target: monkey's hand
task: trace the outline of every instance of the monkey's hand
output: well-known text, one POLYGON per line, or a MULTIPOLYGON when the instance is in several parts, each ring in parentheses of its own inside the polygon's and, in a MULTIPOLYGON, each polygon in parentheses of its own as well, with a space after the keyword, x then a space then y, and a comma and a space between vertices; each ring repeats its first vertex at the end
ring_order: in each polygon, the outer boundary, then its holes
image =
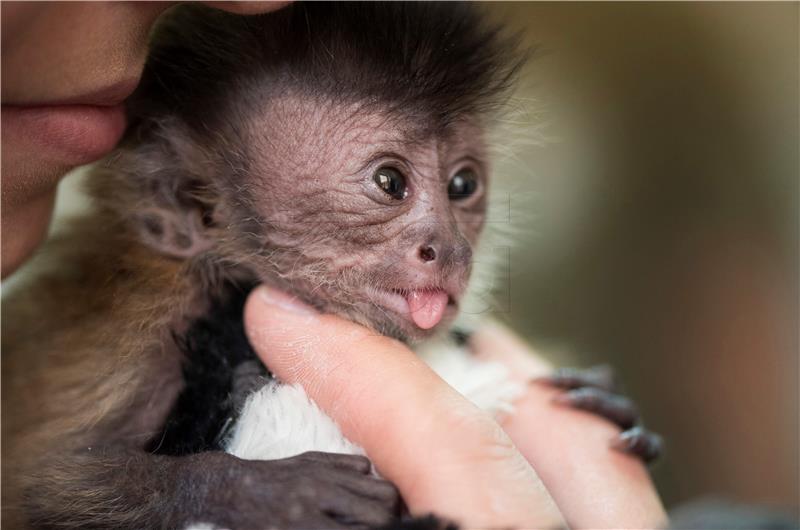
POLYGON ((663 441, 660 435, 647 430, 640 425, 640 419, 637 407, 630 399, 616 393, 616 385, 612 369, 607 364, 586 369, 562 368, 547 376, 536 378, 535 381, 541 382, 566 390, 555 398, 558 403, 597 414, 616 424, 624 430, 612 443, 612 447, 618 450, 636 455, 648 463, 656 460, 663 450, 663 441))
POLYGON ((196 523, 231 529, 252 529, 317 528, 321 529, 360 528, 380 526, 398 516, 400 507, 399 496, 395 487, 388 482, 370 475, 371 463, 364 457, 351 455, 311 452, 290 458, 267 461, 243 460, 225 453, 208 452, 190 456, 184 471, 188 473, 186 500, 178 504, 187 507, 188 513, 176 514, 181 523, 196 523))

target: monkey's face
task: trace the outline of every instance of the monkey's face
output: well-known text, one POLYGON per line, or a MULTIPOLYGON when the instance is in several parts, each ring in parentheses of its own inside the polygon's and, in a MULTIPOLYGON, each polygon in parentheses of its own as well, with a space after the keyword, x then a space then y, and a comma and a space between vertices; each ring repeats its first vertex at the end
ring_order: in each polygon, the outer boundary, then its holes
POLYGON ((420 340, 443 328, 456 314, 470 274, 472 251, 484 223, 488 168, 481 129, 474 121, 466 120, 452 124, 442 133, 426 133, 424 120, 398 119, 389 113, 367 111, 363 107, 287 100, 272 101, 265 119, 254 122, 250 130, 253 164, 248 192, 260 234, 245 238, 255 258, 250 263, 262 280, 292 292, 326 312, 337 313, 404 341, 420 340))

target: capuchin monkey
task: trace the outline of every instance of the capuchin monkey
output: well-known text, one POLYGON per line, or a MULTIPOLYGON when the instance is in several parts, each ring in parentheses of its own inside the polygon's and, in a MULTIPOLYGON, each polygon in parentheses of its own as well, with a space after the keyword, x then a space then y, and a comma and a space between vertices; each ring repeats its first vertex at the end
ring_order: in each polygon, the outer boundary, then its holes
MULTIPOLYGON (((396 488, 370 472, 370 463, 296 387, 281 387, 257 361, 242 329, 242 307, 249 289, 263 282, 290 293, 323 312, 337 314, 414 346, 439 342, 473 373, 488 373, 464 353, 465 332, 448 336, 468 285, 474 250, 485 221, 490 165, 486 135, 493 116, 501 110, 524 58, 515 42, 468 5, 425 3, 296 4, 271 14, 243 17, 192 5, 177 7, 157 29, 141 84, 129 103, 129 128, 120 146, 88 176, 94 210, 46 247, 26 282, 4 301, 2 389, 3 518, 8 528, 184 528, 195 524, 232 529, 373 527, 389 524, 419 528, 445 525, 435 519, 403 520, 396 488), (290 423, 297 406, 316 415, 319 430, 304 440, 282 440, 274 446, 241 443, 249 413, 268 413, 279 406, 290 423)), ((548 381, 565 389, 571 405, 602 414, 627 429, 616 446, 650 460, 659 451, 659 437, 637 427, 634 406, 613 393, 606 371, 562 371, 548 381)), ((497 392, 481 406, 499 413, 516 394, 499 371, 484 384, 497 392)))

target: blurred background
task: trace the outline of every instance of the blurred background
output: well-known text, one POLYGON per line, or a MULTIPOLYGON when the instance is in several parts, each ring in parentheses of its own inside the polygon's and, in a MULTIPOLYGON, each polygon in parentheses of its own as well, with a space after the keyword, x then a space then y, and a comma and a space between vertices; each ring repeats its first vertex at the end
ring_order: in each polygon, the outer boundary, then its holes
MULTIPOLYGON (((517 98, 523 124, 547 124, 544 133, 552 139, 546 146, 523 148, 515 159, 497 168, 510 179, 509 210, 498 212, 496 220, 510 224, 516 244, 508 250, 508 277, 499 292, 499 315, 535 345, 562 363, 583 366, 607 362, 615 367, 626 391, 641 407, 648 426, 666 436, 667 454, 652 471, 668 507, 701 496, 714 496, 777 507, 798 518, 799 432, 798 357, 798 85, 798 3, 557 3, 489 3, 484 8, 519 31, 536 52, 517 98)), ((58 202, 61 214, 84 207, 73 178, 65 180, 58 202)))
POLYGON ((500 304, 503 318, 545 352, 561 353, 560 361, 580 365, 608 362, 615 367, 627 393, 640 404, 647 426, 666 436, 667 454, 652 471, 668 506, 705 494, 779 507, 798 518, 798 403, 798 142, 798 3, 488 3, 490 14, 523 31, 524 39, 537 48, 520 97, 535 118, 549 123, 545 133, 556 139, 544 148, 525 148, 508 172, 514 173, 511 218, 517 244, 511 248, 507 299, 500 304))

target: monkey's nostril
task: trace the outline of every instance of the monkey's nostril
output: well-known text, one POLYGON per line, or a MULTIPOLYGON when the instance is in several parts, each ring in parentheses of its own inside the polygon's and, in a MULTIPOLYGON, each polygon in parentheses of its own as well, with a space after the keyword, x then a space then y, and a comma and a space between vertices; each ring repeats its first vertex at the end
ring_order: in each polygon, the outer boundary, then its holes
POLYGON ((431 246, 425 246, 420 247, 419 251, 419 255, 420 259, 424 262, 430 262, 436 260, 436 253, 435 249, 431 246))

